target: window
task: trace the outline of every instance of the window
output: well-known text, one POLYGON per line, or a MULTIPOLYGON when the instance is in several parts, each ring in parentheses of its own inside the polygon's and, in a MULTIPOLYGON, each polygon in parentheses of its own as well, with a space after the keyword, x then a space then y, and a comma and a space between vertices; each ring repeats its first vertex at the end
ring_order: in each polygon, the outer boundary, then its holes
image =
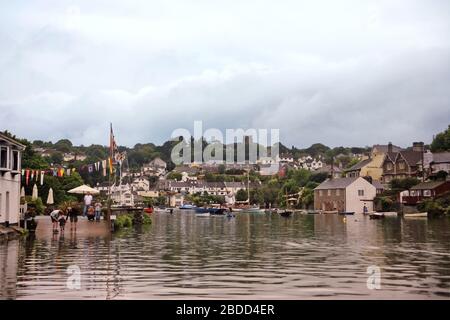
POLYGON ((386 166, 387 170, 392 170, 393 168, 392 162, 391 164, 389 161, 389 164, 388 162, 386 166))
POLYGON ((340 196, 340 189, 336 189, 336 196, 340 196))
POLYGON ((404 162, 400 162, 399 164, 399 168, 400 170, 404 170, 405 168, 405 163, 404 162))
POLYGON ((14 171, 19 171, 20 169, 19 159, 20 159, 19 155, 19 151, 18 150, 14 150, 12 151, 11 162, 11 169, 14 171))
POLYGON ((323 190, 319 190, 319 196, 323 196, 323 190))
POLYGON ((424 190, 423 193, 424 196, 430 197, 431 195, 431 190, 424 190))
POLYGON ((0 168, 3 168, 8 169, 8 154, 9 148, 5 146, 1 146, 0 149, 0 168))
POLYGON ((361 196, 359 197, 364 196, 364 190, 358 190, 358 196, 361 196))
POLYGON ((328 191, 328 196, 331 196, 331 192, 332 192, 330 188, 328 191))

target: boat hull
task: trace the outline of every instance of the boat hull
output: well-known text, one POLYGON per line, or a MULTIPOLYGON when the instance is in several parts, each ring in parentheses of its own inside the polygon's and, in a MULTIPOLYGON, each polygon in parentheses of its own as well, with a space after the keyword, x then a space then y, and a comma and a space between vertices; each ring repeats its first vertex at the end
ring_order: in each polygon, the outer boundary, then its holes
POLYGON ((426 212, 422 213, 414 213, 404 214, 404 217, 407 218, 426 218, 428 217, 428 213, 426 212))

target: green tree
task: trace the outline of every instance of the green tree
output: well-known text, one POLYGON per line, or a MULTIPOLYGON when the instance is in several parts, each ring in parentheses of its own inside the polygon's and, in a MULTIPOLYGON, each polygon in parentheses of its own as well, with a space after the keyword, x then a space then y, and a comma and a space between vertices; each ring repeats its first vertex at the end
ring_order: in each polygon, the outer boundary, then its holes
POLYGON ((247 201, 248 199, 248 194, 246 190, 240 189, 236 194, 236 201, 243 202, 243 201, 247 201))
POLYGON ((390 185, 391 189, 398 190, 408 190, 414 186, 420 183, 420 182, 417 178, 409 177, 408 178, 400 179, 393 179, 390 183, 390 185))
POLYGON ((438 152, 449 151, 450 149, 450 124, 447 129, 443 132, 437 134, 433 140, 431 144, 431 151, 434 152, 438 152))
POLYGON ((71 141, 67 139, 63 139, 61 140, 60 140, 54 144, 54 148, 58 151, 63 152, 70 152, 72 149, 73 145, 71 141))

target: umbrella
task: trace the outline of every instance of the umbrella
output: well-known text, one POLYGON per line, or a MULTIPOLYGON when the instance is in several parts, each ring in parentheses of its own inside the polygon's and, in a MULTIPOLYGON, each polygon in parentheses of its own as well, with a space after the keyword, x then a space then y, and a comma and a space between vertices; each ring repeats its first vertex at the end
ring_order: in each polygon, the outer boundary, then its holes
POLYGON ((68 193, 73 194, 87 194, 89 193, 93 195, 97 195, 101 193, 97 190, 90 187, 86 185, 83 185, 68 191, 68 193))
POLYGON ((20 196, 23 197, 27 196, 26 195, 25 192, 25 188, 23 187, 22 186, 20 196))
POLYGON ((50 205, 54 204, 54 200, 53 189, 51 188, 50 187, 47 200, 47 204, 50 205))
POLYGON ((38 196, 38 189, 36 183, 33 188, 32 195, 32 200, 37 200, 38 196))

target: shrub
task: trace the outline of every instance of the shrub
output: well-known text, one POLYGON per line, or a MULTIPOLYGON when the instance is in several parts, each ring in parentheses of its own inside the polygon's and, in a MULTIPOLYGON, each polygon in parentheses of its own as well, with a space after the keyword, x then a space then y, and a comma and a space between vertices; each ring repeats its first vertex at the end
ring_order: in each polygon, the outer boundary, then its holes
POLYGON ((114 225, 116 229, 127 228, 131 227, 133 224, 133 218, 129 215, 122 215, 118 216, 114 223, 114 225))
POLYGON ((436 202, 432 200, 428 200, 423 202, 418 205, 418 209, 419 211, 428 212, 429 216, 439 216, 445 214, 446 210, 440 205, 436 202))
POLYGON ((143 222, 142 220, 143 225, 150 225, 152 224, 152 220, 149 215, 145 214, 143 216, 143 222))

